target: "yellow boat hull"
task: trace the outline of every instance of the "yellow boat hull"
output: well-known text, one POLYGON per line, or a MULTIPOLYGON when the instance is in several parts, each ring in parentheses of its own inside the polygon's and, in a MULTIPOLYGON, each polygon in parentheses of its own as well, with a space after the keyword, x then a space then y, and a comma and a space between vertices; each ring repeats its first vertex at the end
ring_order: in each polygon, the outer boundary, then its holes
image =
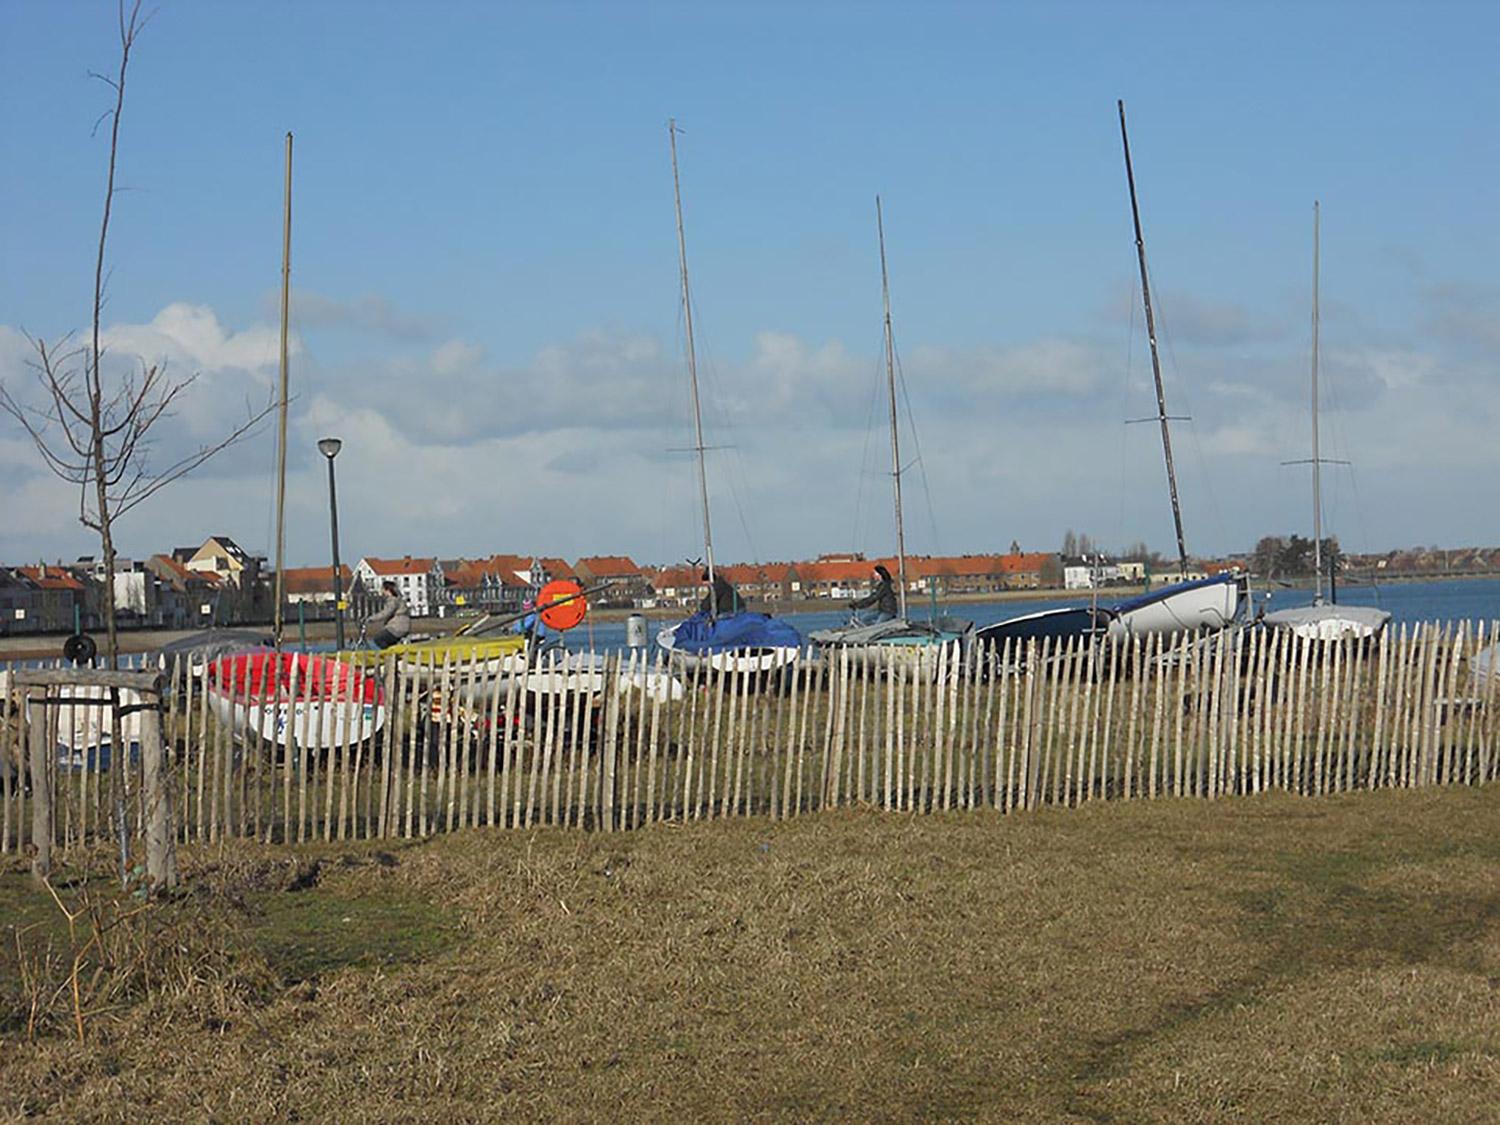
POLYGON ((496 638, 474 638, 458 636, 402 643, 383 649, 354 650, 338 654, 338 660, 372 669, 383 666, 388 656, 395 656, 400 671, 418 674, 440 672, 446 664, 466 668, 472 665, 475 672, 484 675, 499 675, 509 670, 519 660, 524 661, 525 637, 521 635, 496 638))

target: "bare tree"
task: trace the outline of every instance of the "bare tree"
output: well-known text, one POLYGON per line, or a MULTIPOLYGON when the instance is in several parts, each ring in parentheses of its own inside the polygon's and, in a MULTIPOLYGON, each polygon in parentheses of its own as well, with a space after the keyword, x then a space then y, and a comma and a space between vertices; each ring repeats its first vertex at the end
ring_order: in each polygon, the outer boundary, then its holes
POLYGON ((105 291, 106 245, 110 226, 127 71, 134 42, 150 17, 141 16, 141 0, 128 7, 122 0, 119 7, 120 60, 117 77, 93 74, 112 89, 115 103, 99 120, 110 119, 108 174, 95 264, 91 337, 86 345, 74 345, 72 334, 51 345, 28 336, 36 355, 30 366, 40 389, 38 406, 21 400, 0 383, 0 407, 16 419, 30 436, 48 468, 61 479, 79 487, 79 521, 99 534, 105 571, 104 597, 109 667, 118 666, 118 640, 116 624, 114 523, 123 515, 243 437, 274 407, 274 402, 258 410, 247 407, 246 418, 223 438, 202 446, 164 467, 151 467, 149 459, 155 425, 171 415, 175 400, 195 382, 197 376, 169 377, 165 363, 149 364, 143 359, 108 374, 104 369, 105 349, 101 342, 101 322, 105 291))

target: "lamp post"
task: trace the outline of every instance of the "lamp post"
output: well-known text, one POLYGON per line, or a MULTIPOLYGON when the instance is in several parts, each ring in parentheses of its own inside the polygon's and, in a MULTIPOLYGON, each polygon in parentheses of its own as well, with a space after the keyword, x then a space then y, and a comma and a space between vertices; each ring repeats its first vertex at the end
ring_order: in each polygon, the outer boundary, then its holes
POLYGON ((328 474, 335 610, 336 646, 338 651, 343 651, 345 646, 343 611, 343 596, 339 544, 334 461, 342 446, 341 440, 333 437, 326 437, 318 441, 318 450, 327 458, 328 474))

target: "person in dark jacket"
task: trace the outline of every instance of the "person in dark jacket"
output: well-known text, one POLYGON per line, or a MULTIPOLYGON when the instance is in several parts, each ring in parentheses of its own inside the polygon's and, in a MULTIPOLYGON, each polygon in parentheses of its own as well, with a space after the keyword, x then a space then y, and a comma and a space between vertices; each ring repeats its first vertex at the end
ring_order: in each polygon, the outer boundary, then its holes
MULTIPOLYGON (((716 572, 712 578, 711 587, 699 604, 699 612, 705 615, 716 617, 730 616, 741 611, 743 604, 736 590, 721 574, 716 572)), ((710 581, 710 573, 706 568, 702 573, 702 580, 706 583, 710 581)))
POLYGON ((386 581, 383 585, 385 597, 379 610, 364 620, 364 633, 376 647, 384 649, 406 638, 410 631, 411 626, 409 609, 393 581, 386 581))
POLYGON ((851 603, 854 619, 858 624, 867 625, 895 619, 898 611, 898 601, 891 574, 883 564, 877 564, 874 569, 876 585, 868 595, 851 603))

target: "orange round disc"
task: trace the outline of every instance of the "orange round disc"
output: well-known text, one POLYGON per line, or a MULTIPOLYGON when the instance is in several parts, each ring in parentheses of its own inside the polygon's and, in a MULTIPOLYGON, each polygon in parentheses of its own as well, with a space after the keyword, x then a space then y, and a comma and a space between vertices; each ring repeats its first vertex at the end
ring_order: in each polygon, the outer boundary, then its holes
POLYGON ((584 620, 587 610, 587 603, 581 587, 575 582, 560 578, 544 585, 536 598, 536 603, 540 608, 540 619, 547 627, 561 631, 573 628, 584 620))

